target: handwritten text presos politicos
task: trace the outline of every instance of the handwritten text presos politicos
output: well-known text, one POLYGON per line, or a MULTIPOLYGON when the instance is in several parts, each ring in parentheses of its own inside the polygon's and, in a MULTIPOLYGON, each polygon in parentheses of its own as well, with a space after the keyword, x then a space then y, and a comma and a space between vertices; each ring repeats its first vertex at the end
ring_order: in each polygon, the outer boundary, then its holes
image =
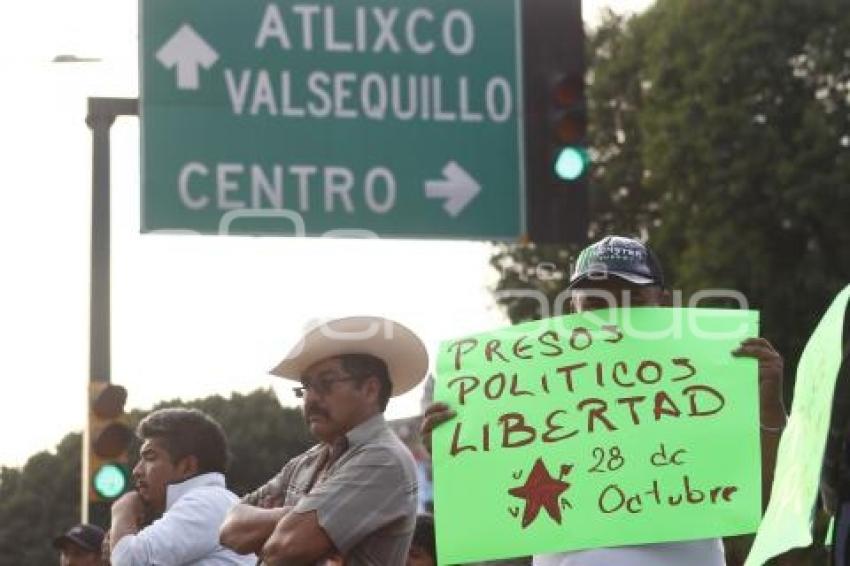
POLYGON ((625 338, 622 329, 615 325, 605 325, 596 330, 580 326, 560 330, 548 329, 535 334, 522 334, 510 339, 489 339, 464 338, 447 343, 446 350, 451 356, 453 373, 445 384, 458 407, 512 398, 547 397, 551 410, 543 414, 526 414, 518 410, 496 412, 489 418, 472 426, 460 418, 454 424, 449 452, 452 457, 466 453, 523 447, 534 443, 549 444, 566 442, 581 435, 602 434, 666 419, 710 418, 723 410, 727 402, 714 380, 706 380, 691 357, 683 354, 657 358, 625 359, 618 358, 616 345, 625 338), (593 349, 605 344, 605 349, 594 362, 593 349))

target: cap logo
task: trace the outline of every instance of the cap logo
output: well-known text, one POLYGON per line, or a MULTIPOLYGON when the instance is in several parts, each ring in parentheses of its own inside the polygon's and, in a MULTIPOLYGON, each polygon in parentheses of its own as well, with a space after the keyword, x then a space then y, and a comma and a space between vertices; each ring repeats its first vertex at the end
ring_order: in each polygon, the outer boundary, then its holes
POLYGON ((613 259, 634 259, 642 261, 646 255, 643 250, 623 248, 612 248, 614 247, 601 250, 597 255, 598 260, 613 259))

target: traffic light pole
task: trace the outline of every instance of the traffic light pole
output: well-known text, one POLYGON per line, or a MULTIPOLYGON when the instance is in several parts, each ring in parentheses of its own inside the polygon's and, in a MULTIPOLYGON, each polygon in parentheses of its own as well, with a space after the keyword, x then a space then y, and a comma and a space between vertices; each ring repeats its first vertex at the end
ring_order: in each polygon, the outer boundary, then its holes
MULTIPOLYGON (((90 308, 90 346, 89 381, 110 383, 111 377, 110 272, 111 267, 110 256, 110 128, 118 116, 138 116, 138 98, 113 98, 91 97, 88 101, 88 112, 85 120, 93 135, 91 237, 90 308)), ((103 524, 104 509, 90 508, 89 499, 87 451, 89 447, 89 439, 84 437, 82 458, 81 515, 82 522, 94 521, 103 524)))

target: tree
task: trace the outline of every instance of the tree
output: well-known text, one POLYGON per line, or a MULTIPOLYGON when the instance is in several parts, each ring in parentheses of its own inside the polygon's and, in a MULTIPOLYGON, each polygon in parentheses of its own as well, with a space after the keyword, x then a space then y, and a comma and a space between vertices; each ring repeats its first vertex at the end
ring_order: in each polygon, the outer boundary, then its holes
MULTIPOLYGON (((669 280, 688 297, 700 289, 731 289, 739 291, 762 313, 762 331, 786 357, 788 391, 793 384, 793 371, 801 349, 832 296, 850 279, 850 232, 844 222, 850 203, 850 14, 846 0, 755 0, 747 3, 730 0, 658 0, 649 11, 627 20, 611 15, 589 38, 589 75, 590 140, 593 158, 591 240, 610 232, 638 235, 648 240, 664 262, 669 280)), ((575 248, 498 245, 490 260, 502 274, 494 291, 514 322, 540 317, 540 301, 510 295, 516 289, 537 289, 551 300, 563 290, 575 248), (551 262, 540 279, 540 262, 551 262)))
POLYGON ((832 296, 850 279, 850 237, 845 218, 850 206, 850 57, 850 12, 846 0, 799 1, 760 0, 752 2, 716 1, 675 2, 662 0, 645 17, 654 21, 644 63, 649 90, 640 119, 648 189, 659 204, 659 225, 652 228, 651 238, 666 259, 673 278, 687 291, 720 287, 740 290, 762 314, 764 332, 793 363, 832 296))
POLYGON ((80 465, 81 437, 80 433, 72 433, 63 438, 57 447, 55 454, 42 452, 32 456, 21 470, 0 467, 0 566, 35 565, 51 564, 56 562, 56 554, 51 545, 52 538, 79 520, 80 465))

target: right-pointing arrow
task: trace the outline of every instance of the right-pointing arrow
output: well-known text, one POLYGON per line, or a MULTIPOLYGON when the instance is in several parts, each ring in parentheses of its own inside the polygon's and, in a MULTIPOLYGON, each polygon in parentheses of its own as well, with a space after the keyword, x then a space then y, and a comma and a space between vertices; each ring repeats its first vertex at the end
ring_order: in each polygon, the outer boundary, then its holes
POLYGON ((445 166, 442 171, 444 179, 428 180, 425 184, 425 193, 427 198, 441 198, 445 199, 443 207, 450 216, 456 217, 477 195, 482 189, 475 179, 455 162, 450 160, 445 166))
POLYGON ((168 70, 176 66, 177 88, 181 90, 197 90, 199 86, 199 66, 208 69, 218 60, 218 54, 191 26, 185 24, 156 52, 156 57, 168 70))

